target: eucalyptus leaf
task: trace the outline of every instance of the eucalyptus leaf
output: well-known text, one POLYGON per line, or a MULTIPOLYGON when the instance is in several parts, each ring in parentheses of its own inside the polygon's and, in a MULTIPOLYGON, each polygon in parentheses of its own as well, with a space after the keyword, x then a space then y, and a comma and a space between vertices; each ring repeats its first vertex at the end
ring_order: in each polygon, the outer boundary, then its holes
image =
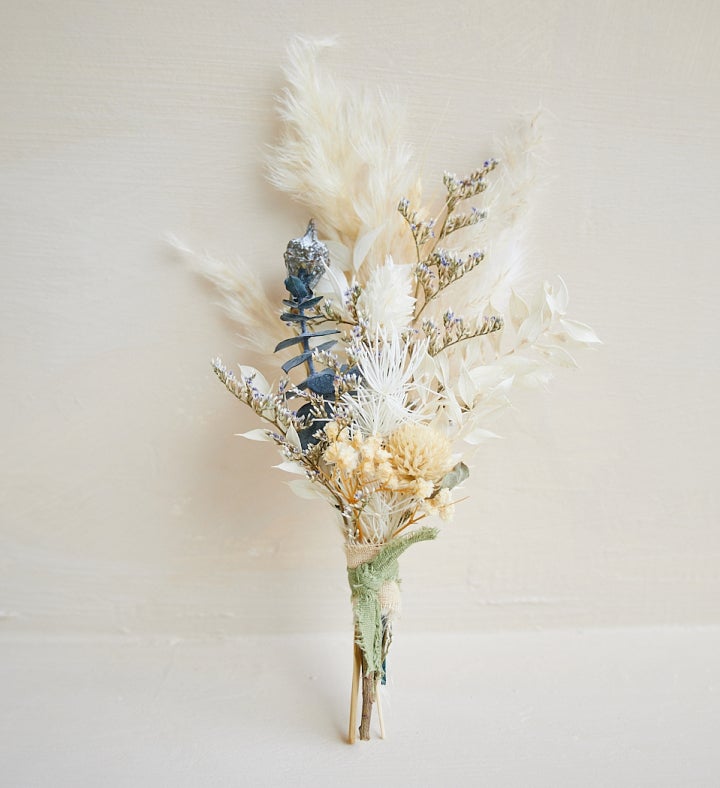
POLYGON ((439 487, 441 488, 451 489, 462 483, 464 481, 469 477, 469 470, 465 463, 461 461, 456 464, 453 469, 446 474, 441 481, 439 487))
POLYGON ((315 306, 321 302, 325 297, 321 295, 312 297, 302 300, 299 304, 300 308, 309 309, 315 306))
POLYGON ((300 278, 291 275, 286 278, 284 283, 286 288, 296 300, 300 301, 300 300, 308 298, 311 294, 311 292, 304 282, 300 278))
POLYGON ((337 342, 337 340, 330 340, 319 345, 313 348, 313 352, 317 351, 319 352, 326 351, 333 347, 337 342))
POLYGON ((313 351, 309 350, 290 359, 282 365, 282 369, 286 374, 292 369, 302 364, 307 361, 312 357, 313 351))
POLYGON ((331 369, 325 369, 309 377, 298 386, 299 390, 307 388, 316 393, 323 395, 333 395, 335 390, 334 381, 335 375, 331 369))
POLYGON ((277 344, 273 352, 279 352, 279 351, 291 346, 294 344, 301 343, 305 339, 313 335, 311 334, 298 334, 282 341, 277 344))
POLYGON ((317 443, 317 439, 314 437, 318 427, 314 424, 309 426, 298 431, 299 438, 302 449, 305 450, 316 443, 317 443))
POLYGON ((302 342, 306 339, 342 333, 336 329, 326 329, 318 332, 308 332, 296 335, 286 339, 277 344, 274 351, 275 353, 294 344, 302 342))

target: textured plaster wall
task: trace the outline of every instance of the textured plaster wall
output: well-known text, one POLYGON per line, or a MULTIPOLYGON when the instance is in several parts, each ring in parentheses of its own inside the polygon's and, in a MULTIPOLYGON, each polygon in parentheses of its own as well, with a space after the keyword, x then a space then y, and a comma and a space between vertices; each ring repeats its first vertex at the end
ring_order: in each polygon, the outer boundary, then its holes
POLYGON ((284 244, 304 226, 307 216, 263 182, 262 147, 277 134, 273 97, 280 87, 284 45, 290 33, 340 34, 343 43, 328 59, 345 77, 398 85, 409 107, 411 137, 423 154, 427 183, 446 169, 463 171, 493 152, 492 135, 509 129, 518 112, 546 108, 543 184, 536 195, 530 242, 542 266, 567 278, 574 316, 593 325, 606 343, 600 352, 581 355, 581 371, 560 375, 549 394, 530 397, 491 428, 508 435, 477 457, 467 501, 436 544, 419 546, 404 557, 405 629, 487 629, 720 623, 717 328, 720 69, 717 34, 720 6, 712 2, 405 2, 359 3, 36 2, 9 0, 0 8, 0 402, 4 419, 0 501, 0 634, 120 634, 196 636, 347 629, 350 617, 340 544, 329 510, 291 496, 271 447, 232 437, 257 424, 215 381, 208 364, 213 355, 254 363, 235 349, 232 327, 215 305, 216 295, 169 254, 162 235, 171 230, 195 247, 250 260, 278 297, 284 244))

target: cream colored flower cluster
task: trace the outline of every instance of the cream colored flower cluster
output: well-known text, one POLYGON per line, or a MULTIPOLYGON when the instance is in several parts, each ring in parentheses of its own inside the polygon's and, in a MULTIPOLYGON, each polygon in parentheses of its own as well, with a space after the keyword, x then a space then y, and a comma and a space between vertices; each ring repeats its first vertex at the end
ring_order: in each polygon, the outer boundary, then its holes
POLYGON ((393 463, 400 478, 405 480, 420 479, 439 481, 453 466, 450 441, 443 434, 426 425, 414 423, 405 423, 387 437, 385 444, 393 459, 393 463))
POLYGON ((360 430, 351 431, 348 427, 340 428, 336 422, 329 422, 325 427, 325 434, 329 443, 323 454, 323 460, 333 468, 332 479, 343 498, 351 504, 357 503, 369 493, 386 493, 404 501, 410 515, 419 510, 426 514, 437 513, 445 521, 452 517, 454 506, 448 489, 438 487, 444 477, 454 466, 450 441, 442 434, 427 425, 411 423, 404 424, 385 438, 377 435, 364 436, 360 430))

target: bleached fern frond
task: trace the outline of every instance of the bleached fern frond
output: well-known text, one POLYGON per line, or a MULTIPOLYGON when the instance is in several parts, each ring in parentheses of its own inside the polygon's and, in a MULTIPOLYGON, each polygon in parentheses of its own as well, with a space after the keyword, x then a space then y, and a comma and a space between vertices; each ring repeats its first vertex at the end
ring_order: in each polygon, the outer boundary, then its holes
POLYGON ((264 355, 271 355, 278 341, 290 336, 291 332, 278 320, 279 312, 272 304, 265 293, 262 283, 254 271, 241 260, 236 260, 232 263, 219 260, 206 253, 196 252, 175 237, 170 236, 167 240, 183 257, 194 271, 207 279, 215 285, 223 297, 222 305, 229 317, 239 325, 238 336, 243 347, 264 355))
POLYGON ((498 180, 490 195, 488 220, 484 229, 490 237, 499 237, 504 230, 514 226, 528 213, 529 198, 537 178, 538 151, 542 143, 541 114, 537 112, 529 118, 520 120, 506 136, 496 141, 500 165, 497 170, 498 180))
POLYGON ((386 254, 396 254, 396 259, 403 259, 407 238, 395 209, 400 198, 416 192, 411 148, 402 140, 403 113, 379 90, 341 86, 318 63, 319 53, 331 43, 295 38, 289 46, 289 61, 286 71, 288 87, 281 99, 280 113, 285 125, 280 141, 273 149, 268 161, 270 181, 279 189, 289 193, 316 217, 321 234, 326 238, 338 240, 351 250, 353 262, 362 283, 367 274, 360 270, 365 262, 368 268, 383 262, 386 254))

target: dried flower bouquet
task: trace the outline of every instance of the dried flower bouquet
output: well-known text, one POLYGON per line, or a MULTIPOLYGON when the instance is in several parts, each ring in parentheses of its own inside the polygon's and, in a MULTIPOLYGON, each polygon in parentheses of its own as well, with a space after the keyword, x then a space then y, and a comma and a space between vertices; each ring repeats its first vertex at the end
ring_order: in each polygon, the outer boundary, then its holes
POLYGON ((493 435, 487 429, 488 416, 509 402, 515 387, 545 384, 552 365, 575 366, 569 348, 599 342, 591 327, 566 317, 568 294, 562 279, 553 284, 531 277, 525 267, 519 221, 524 211, 536 133, 533 122, 516 135, 515 145, 502 145, 500 161, 490 158, 464 178, 445 172, 442 200, 435 206, 424 202, 410 147, 402 140, 398 111, 382 94, 341 88, 317 63, 323 44, 297 39, 289 46, 288 87, 280 104, 285 131, 270 160, 271 182, 307 207, 312 219, 305 234, 287 244, 284 311, 278 315, 251 270, 199 257, 199 268, 224 291, 231 312, 241 326, 246 346, 265 355, 284 354, 283 377, 272 387, 260 371, 242 365, 237 375, 215 360, 214 371, 231 392, 268 425, 244 435, 250 439, 275 441, 284 458, 279 468, 299 477, 290 484, 299 495, 321 497, 333 507, 344 539, 355 621, 355 648, 349 739, 355 741, 359 685, 363 685, 360 739, 369 738, 372 707, 384 678, 393 620, 399 609, 398 558, 413 543, 436 538, 437 530, 424 524, 435 515, 445 522, 453 516, 457 487, 470 475, 459 445, 470 449, 493 435))

